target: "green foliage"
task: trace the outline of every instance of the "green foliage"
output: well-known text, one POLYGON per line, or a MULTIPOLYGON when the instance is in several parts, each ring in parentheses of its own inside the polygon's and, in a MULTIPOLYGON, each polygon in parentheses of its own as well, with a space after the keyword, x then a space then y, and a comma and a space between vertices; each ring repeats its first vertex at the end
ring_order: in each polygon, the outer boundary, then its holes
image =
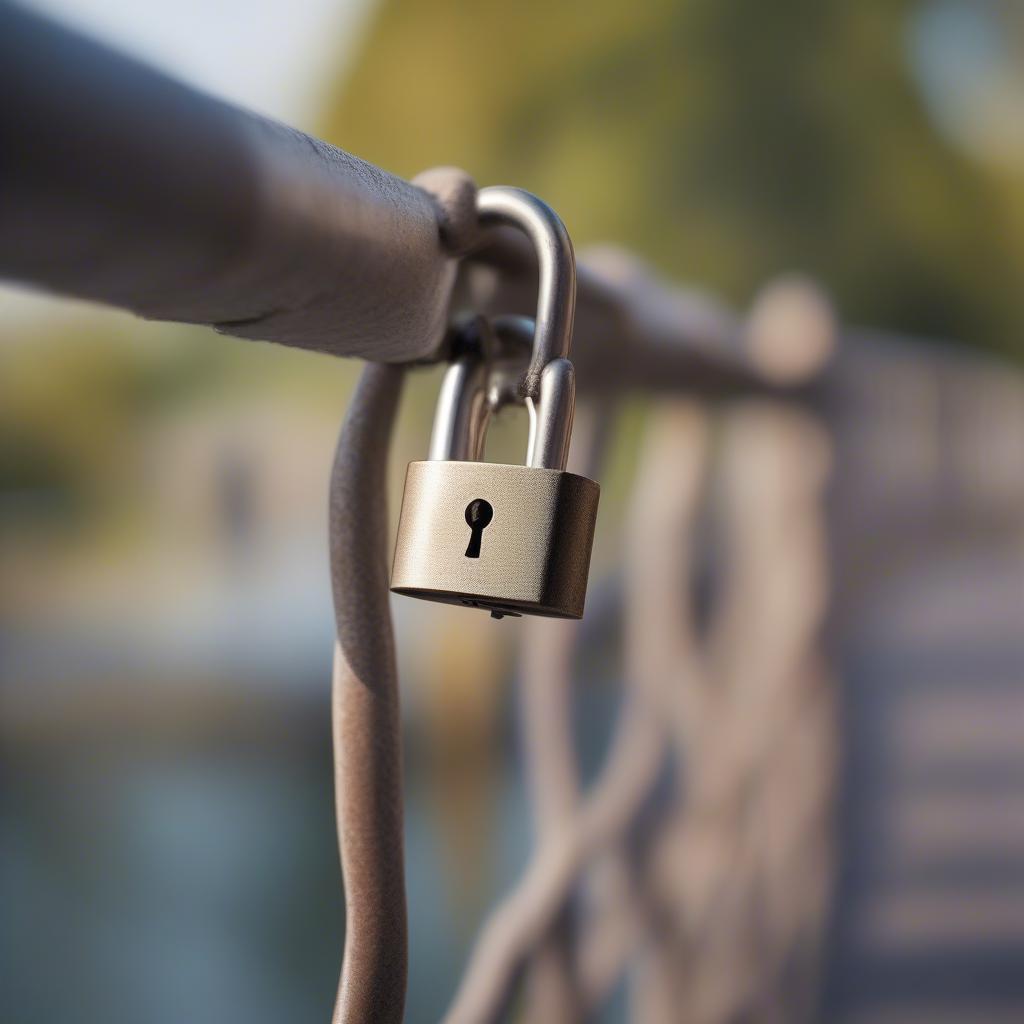
POLYGON ((330 141, 407 177, 433 164, 461 164, 482 183, 516 183, 542 194, 559 210, 578 244, 611 240, 629 245, 681 279, 711 288, 742 304, 771 273, 798 268, 818 276, 833 292, 846 319, 1010 350, 1024 333, 1024 306, 1018 296, 1024 277, 1024 191, 1019 180, 979 164, 939 133, 926 109, 908 63, 909 19, 919 5, 903 0, 782 0, 769 4, 719 0, 625 4, 612 0, 560 3, 435 0, 417 3, 384 0, 361 56, 341 87, 325 128, 330 141))

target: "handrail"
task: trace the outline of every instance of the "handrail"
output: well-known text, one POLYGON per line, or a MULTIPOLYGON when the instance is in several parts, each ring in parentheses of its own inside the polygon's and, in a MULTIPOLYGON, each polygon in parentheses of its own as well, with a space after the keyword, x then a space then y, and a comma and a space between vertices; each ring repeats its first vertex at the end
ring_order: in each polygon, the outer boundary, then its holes
POLYGON ((337 632, 332 699, 337 824, 347 910, 344 957, 334 1016, 336 1023, 355 1021, 399 1022, 403 1016, 408 955, 404 876, 403 813, 398 685, 393 633, 388 604, 386 484, 387 452, 404 376, 401 368, 370 364, 363 370, 339 439, 331 478, 330 497, 331 574, 337 632))
MULTIPOLYGON (((444 331, 453 303, 481 312, 534 314, 536 260, 526 239, 510 228, 482 229, 475 219, 475 185, 460 171, 428 172, 412 184, 308 135, 211 98, 111 49, 26 11, 5 4, 0 11, 0 276, 127 309, 147 318, 209 324, 226 334, 387 363, 443 359, 444 331)), ((697 389, 708 396, 751 391, 792 391, 794 379, 780 379, 745 343, 745 322, 730 312, 667 284, 633 258, 602 250, 579 261, 576 335, 587 340, 574 351, 581 395, 596 388, 697 389)))
POLYGON ((16 7, 2 5, 0 21, 0 276, 125 308, 148 318, 210 324, 226 333, 338 354, 398 362, 423 358, 436 348, 445 324, 454 265, 440 244, 438 208, 427 192, 323 142, 200 93, 106 47, 16 7))

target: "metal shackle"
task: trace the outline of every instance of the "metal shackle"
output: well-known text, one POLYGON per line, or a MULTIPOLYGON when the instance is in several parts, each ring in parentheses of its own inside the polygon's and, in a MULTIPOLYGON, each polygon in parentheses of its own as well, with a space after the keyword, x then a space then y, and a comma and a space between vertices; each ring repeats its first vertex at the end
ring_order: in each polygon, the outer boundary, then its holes
POLYGON ((567 359, 556 359, 547 365, 541 375, 541 391, 539 400, 521 397, 519 384, 534 335, 534 322, 527 317, 501 317, 486 323, 488 333, 487 344, 462 352, 451 362, 442 382, 435 414, 428 459, 432 461, 482 461, 487 427, 492 416, 508 404, 524 404, 529 414, 530 428, 525 465, 536 468, 564 470, 567 459, 575 400, 574 370, 567 359))
MULTIPOLYGON (((517 393, 529 411, 530 427, 526 466, 564 471, 567 462, 575 404, 575 374, 568 356, 571 345, 576 293, 575 259, 571 242, 560 217, 545 203, 525 190, 502 186, 481 189, 476 200, 481 227, 514 227, 526 234, 534 246, 539 270, 537 308, 534 321, 519 317, 498 317, 493 323, 499 342, 512 344, 522 340, 526 329, 531 353, 528 365, 518 381, 517 393)), ((487 422, 496 405, 489 400, 493 369, 487 353, 466 353, 453 360, 442 386, 432 437, 430 458, 477 462, 481 457, 487 422)))

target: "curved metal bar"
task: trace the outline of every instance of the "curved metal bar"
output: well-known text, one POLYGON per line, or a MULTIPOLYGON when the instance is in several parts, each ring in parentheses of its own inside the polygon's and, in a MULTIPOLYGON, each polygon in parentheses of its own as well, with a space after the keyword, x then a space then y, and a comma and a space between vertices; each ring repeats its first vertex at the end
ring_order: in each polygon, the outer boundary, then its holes
POLYGON ((488 389, 488 403, 492 412, 496 412, 510 405, 522 405, 524 401, 520 389, 524 369, 531 357, 534 332, 534 320, 527 316, 501 315, 488 319, 495 342, 493 360, 488 389))
POLYGON ((396 664, 389 604, 387 551, 386 456, 404 376, 401 368, 370 364, 363 371, 341 432, 331 478, 329 516, 332 584, 337 632, 332 703, 336 812, 346 903, 346 929, 344 959, 334 1015, 334 1024, 362 1024, 367 1021, 399 1024, 403 1016, 407 969, 407 930, 404 876, 400 722, 396 664))
POLYGON ((626 653, 626 696, 609 752, 597 780, 571 813, 541 841, 519 883, 490 916, 478 938, 473 954, 445 1020, 447 1024, 479 1024, 498 1020, 512 998, 516 982, 538 942, 551 933, 579 882, 581 873, 604 852, 621 847, 629 829, 654 788, 670 748, 671 710, 662 705, 661 697, 687 668, 673 664, 678 642, 675 612, 684 605, 686 581, 677 573, 688 540, 679 523, 690 521, 696 496, 693 473, 676 473, 668 495, 658 488, 658 500, 650 500, 650 487, 664 483, 665 447, 673 439, 663 434, 648 442, 642 470, 648 482, 643 493, 634 496, 627 526, 630 546, 639 546, 646 557, 627 562, 629 597, 633 615, 626 653))
POLYGON ((457 353, 444 376, 435 410, 428 461, 482 461, 487 428, 492 415, 509 404, 523 404, 518 385, 530 354, 533 334, 533 321, 528 318, 511 316, 492 319, 478 317, 458 328, 453 346, 457 353))
POLYGON ((488 412, 489 367, 484 358, 477 352, 468 352, 460 355, 451 363, 443 378, 433 423, 428 461, 479 461, 482 455, 488 412))
POLYGON ((546 365, 541 375, 540 394, 536 404, 532 398, 525 399, 531 413, 531 426, 527 460, 527 466, 538 468, 564 470, 568 457, 575 406, 575 378, 572 363, 566 359, 556 359, 546 365))
POLYGON ((522 386, 524 396, 536 398, 540 391, 541 373, 552 360, 567 357, 570 350, 575 312, 576 292, 575 258, 571 241, 562 221, 548 205, 527 191, 504 186, 483 188, 478 194, 477 205, 481 228, 502 225, 518 228, 528 236, 534 248, 539 268, 539 278, 533 355, 522 386))
POLYGON ((444 376, 435 413, 428 459, 434 461, 478 461, 482 458, 486 429, 491 415, 512 402, 524 403, 530 415, 530 431, 525 464, 535 468, 564 470, 568 457, 575 403, 574 367, 567 359, 554 359, 542 371, 539 399, 521 398, 513 383, 519 376, 525 351, 524 340, 531 334, 532 322, 528 318, 508 317, 486 326, 489 336, 481 349, 466 351, 455 358, 444 376))

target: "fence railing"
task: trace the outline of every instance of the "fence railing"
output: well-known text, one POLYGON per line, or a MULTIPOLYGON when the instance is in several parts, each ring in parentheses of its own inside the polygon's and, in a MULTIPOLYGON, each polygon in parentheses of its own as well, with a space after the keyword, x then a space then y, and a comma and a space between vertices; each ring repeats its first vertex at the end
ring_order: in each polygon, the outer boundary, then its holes
MULTIPOLYGON (((532 312, 535 304, 534 259, 528 242, 511 229, 481 230, 475 220, 475 186, 464 173, 428 172, 413 185, 308 135, 205 96, 133 60, 6 4, 0 11, 0 82, 6 99, 0 114, 0 141, 4 151, 0 275, 59 292, 120 306, 147 318, 209 324, 225 333, 335 354, 399 363, 440 359, 452 305, 470 304, 477 312, 532 312)), ((613 377, 647 387, 652 378, 722 388, 754 388, 768 384, 740 343, 736 318, 709 305, 678 307, 679 295, 646 272, 636 281, 631 267, 603 274, 597 261, 580 269, 577 306, 581 374, 591 351, 596 365, 607 367, 611 351, 621 365, 613 377), (620 361, 624 341, 642 357, 620 361)))
MULTIPOLYGON (((523 991, 529 1020, 578 1020, 593 1014, 628 970, 634 1020, 802 1020, 817 1012, 836 865, 832 824, 840 769, 837 678, 843 641, 836 614, 850 592, 837 584, 860 520, 830 505, 831 481, 848 478, 866 449, 862 413, 882 409, 868 394, 899 347, 895 339, 837 328, 826 298, 807 281, 770 284, 745 317, 665 282, 628 253, 604 248, 581 255, 574 353, 581 399, 571 466, 598 477, 618 397, 640 391, 654 401, 630 503, 621 576, 594 585, 589 623, 531 622, 522 630, 521 702, 537 847, 521 881, 487 920, 449 1012, 451 1022, 497 1020, 523 991), (583 792, 570 724, 575 651, 607 616, 621 612, 624 622, 622 707, 607 760, 595 784, 583 792), (693 540, 708 506, 716 511, 718 556, 711 564, 693 540), (712 610, 697 606, 691 580, 698 574, 714 581, 712 610)), ((146 317, 209 324, 226 333, 367 360, 337 450, 331 489, 331 560, 337 628, 333 708, 338 826, 347 903, 345 958, 336 1021, 397 1021, 403 1016, 407 960, 397 679, 388 600, 385 465, 405 364, 443 360, 453 315, 533 312, 536 268, 528 246, 512 232, 478 225, 473 181, 460 171, 442 168, 407 183, 316 139, 213 100, 83 38, 12 7, 0 8, 0 276, 126 308, 146 317)), ((922 485, 915 508, 944 492, 967 519, 988 522, 996 505, 1018 523, 1023 475, 1011 466, 994 489, 957 487, 948 474, 922 485)), ((904 350, 922 373, 968 381, 984 370, 928 349, 904 350)), ((1021 389, 1015 380, 1002 404, 1008 425, 1019 419, 1021 389)))

